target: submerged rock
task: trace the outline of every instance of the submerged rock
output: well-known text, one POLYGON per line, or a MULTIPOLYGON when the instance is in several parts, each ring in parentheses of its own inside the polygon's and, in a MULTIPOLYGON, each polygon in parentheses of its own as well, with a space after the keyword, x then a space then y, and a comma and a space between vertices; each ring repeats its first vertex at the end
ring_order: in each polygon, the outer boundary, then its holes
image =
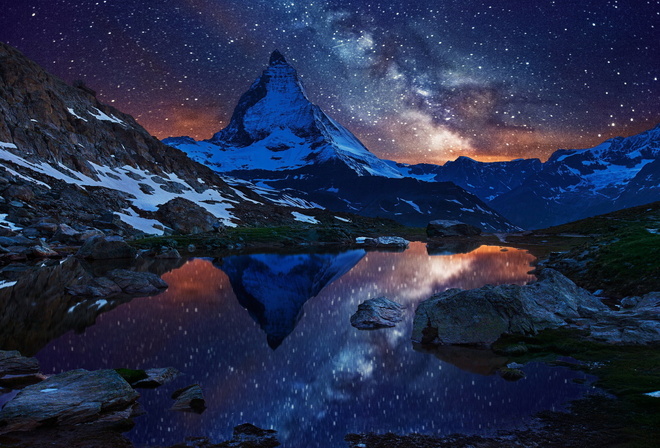
POLYGON ((80 369, 55 375, 38 384, 26 387, 4 406, 0 413, 0 434, 16 431, 29 431, 43 425, 74 425, 93 422, 119 422, 130 418, 133 414, 133 408, 139 395, 115 370, 88 371, 80 369))
POLYGON ((428 223, 426 231, 428 237, 464 236, 477 236, 481 234, 482 230, 476 227, 459 221, 451 220, 435 220, 428 223))
POLYGON ((368 300, 360 304, 356 313, 351 316, 350 321, 352 326, 361 330, 369 330, 389 327, 393 327, 399 322, 401 322, 404 308, 403 306, 384 297, 377 298, 368 300))
POLYGON ((436 295, 421 303, 416 311, 413 326, 413 340, 426 344, 467 344, 481 346, 489 346, 504 334, 533 335, 546 328, 554 328, 566 325, 569 320, 594 317, 608 312, 608 308, 595 296, 577 286, 570 280, 557 271, 550 269, 545 269, 540 272, 538 281, 528 285, 487 285, 481 288, 470 290, 451 289, 436 295))
POLYGON ((171 410, 186 412, 192 412, 200 414, 204 412, 206 409, 205 401, 201 387, 197 384, 194 384, 179 390, 178 390, 172 394, 172 398, 176 400, 171 410))
POLYGON ((163 385, 177 378, 181 374, 178 370, 172 367, 168 367, 166 368, 156 368, 148 369, 144 371, 147 377, 138 381, 131 383, 132 387, 137 388, 155 388, 163 385))
POLYGON ((240 448, 273 448, 281 445, 276 436, 277 432, 273 430, 265 430, 251 424, 247 423, 234 427, 233 436, 231 440, 222 444, 222 446, 240 448))

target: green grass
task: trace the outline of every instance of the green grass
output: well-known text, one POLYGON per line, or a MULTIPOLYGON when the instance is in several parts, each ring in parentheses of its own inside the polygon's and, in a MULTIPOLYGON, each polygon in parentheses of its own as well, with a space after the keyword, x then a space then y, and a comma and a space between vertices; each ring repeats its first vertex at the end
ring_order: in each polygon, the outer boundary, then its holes
POLYGON ((624 430, 632 441, 629 446, 653 446, 660 434, 660 399, 646 396, 646 393, 660 390, 660 346, 620 346, 597 343, 582 338, 579 332, 573 330, 557 329, 544 331, 533 337, 515 336, 505 336, 494 344, 493 348, 497 353, 505 354, 513 361, 521 363, 532 361, 541 361, 566 365, 597 377, 595 385, 618 397, 612 404, 620 419, 624 422, 624 430), (579 362, 556 362, 562 356, 572 357, 579 362))

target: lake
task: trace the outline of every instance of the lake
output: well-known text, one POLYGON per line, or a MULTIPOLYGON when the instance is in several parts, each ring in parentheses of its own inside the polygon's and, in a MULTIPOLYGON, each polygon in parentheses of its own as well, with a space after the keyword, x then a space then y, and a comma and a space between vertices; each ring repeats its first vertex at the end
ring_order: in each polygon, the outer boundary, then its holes
POLYGON ((126 435, 138 446, 174 444, 190 436, 206 436, 216 442, 230 438, 233 426, 246 422, 276 430, 285 447, 321 447, 344 446, 343 437, 350 432, 415 432, 438 435, 460 432, 481 434, 519 426, 538 410, 560 409, 570 400, 583 396, 591 386, 573 381, 584 380, 584 373, 534 362, 523 367, 527 378, 511 383, 492 373, 507 360, 481 351, 465 349, 426 353, 415 350, 410 339, 414 310, 419 302, 448 288, 475 288, 486 284, 527 283, 535 278, 528 273, 535 258, 525 251, 485 245, 468 253, 429 255, 424 244, 414 242, 406 252, 367 252, 357 249, 340 253, 232 255, 220 259, 194 258, 162 275, 170 288, 160 295, 132 300, 98 316, 94 325, 78 332, 68 332, 46 343, 37 354, 45 374, 74 369, 177 367, 184 374, 174 382, 153 390, 141 390, 141 402, 148 413, 136 419, 136 427, 126 435), (358 331, 348 322, 361 301, 383 295, 406 306, 405 319, 396 328, 373 331, 358 331), (204 391, 208 408, 202 415, 171 412, 173 390, 198 382, 204 391))

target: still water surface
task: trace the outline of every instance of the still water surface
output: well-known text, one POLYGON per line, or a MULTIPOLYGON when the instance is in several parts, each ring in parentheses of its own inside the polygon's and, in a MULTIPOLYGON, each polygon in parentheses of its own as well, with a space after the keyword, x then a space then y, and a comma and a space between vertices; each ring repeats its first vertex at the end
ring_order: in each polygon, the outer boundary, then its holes
POLYGON ((467 254, 429 256, 423 243, 414 243, 403 253, 351 251, 338 254, 238 255, 215 260, 196 258, 163 275, 170 288, 158 296, 137 299, 99 316, 95 324, 80 334, 68 333, 48 343, 37 355, 46 373, 71 369, 175 367, 184 373, 177 381, 155 390, 144 390, 140 400, 147 412, 128 435, 137 445, 174 444, 189 436, 205 435, 216 442, 230 438, 232 427, 245 422, 276 430, 285 447, 340 447, 347 432, 383 432, 441 434, 457 432, 484 433, 490 430, 514 427, 539 410, 561 408, 566 401, 583 395, 587 387, 571 381, 583 375, 567 369, 534 363, 525 366, 526 379, 510 383, 491 373, 506 360, 473 352, 425 353, 413 350, 410 338, 414 310, 419 302, 450 287, 473 288, 486 284, 525 283, 534 279, 527 273, 534 258, 525 251, 484 246, 467 254), (394 329, 363 332, 353 328, 348 321, 360 302, 382 294, 407 306, 405 320, 394 329), (198 382, 204 391, 208 408, 202 415, 171 412, 171 394, 175 389, 198 382))

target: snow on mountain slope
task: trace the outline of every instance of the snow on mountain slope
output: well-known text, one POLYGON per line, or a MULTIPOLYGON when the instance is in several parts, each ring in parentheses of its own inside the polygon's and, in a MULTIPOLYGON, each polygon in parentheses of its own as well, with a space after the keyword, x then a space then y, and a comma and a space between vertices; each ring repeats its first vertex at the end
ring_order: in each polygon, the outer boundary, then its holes
POLYGON ((459 219, 482 228, 486 231, 518 230, 476 197, 447 182, 421 182, 395 162, 380 159, 366 149, 354 135, 309 101, 295 71, 276 50, 271 56, 269 65, 263 73, 241 97, 228 126, 216 134, 209 140, 198 142, 188 137, 167 138, 163 142, 184 151, 193 159, 219 172, 252 182, 260 187, 268 187, 334 211, 350 212, 370 217, 383 217, 393 219, 407 225, 422 226, 435 219, 459 219))
POLYGON ((654 128, 627 138, 619 137, 608 140, 593 148, 574 150, 558 150, 543 165, 542 169, 528 177, 520 186, 494 199, 490 205, 516 223, 526 228, 541 228, 660 200, 660 175, 657 162, 660 158, 660 124, 654 128))
POLYGON ((213 170, 188 158, 184 153, 161 143, 137 123, 134 118, 98 101, 93 91, 82 84, 74 87, 51 75, 10 46, 0 43, 0 190, 6 201, 0 201, 0 213, 10 225, 28 226, 43 218, 78 226, 117 225, 122 232, 160 234, 180 222, 201 214, 206 216, 207 228, 214 226, 272 222, 278 224, 294 222, 290 207, 294 210, 312 208, 311 204, 298 200, 288 200, 285 196, 272 194, 267 198, 257 194, 249 183, 229 185, 213 170), (183 203, 189 212, 174 216, 170 212, 180 209, 183 203), (176 199, 179 208, 163 207, 176 199), (113 214, 121 220, 117 223, 110 218, 113 214))
POLYGON ((272 170, 288 170, 300 168, 312 164, 319 164, 333 160, 340 160, 360 175, 373 175, 400 178, 401 174, 373 154, 349 131, 324 113, 320 108, 309 101, 295 69, 289 65, 279 51, 275 51, 271 56, 269 66, 241 97, 228 126, 206 141, 197 142, 188 137, 169 138, 162 142, 182 150, 195 160, 222 172, 251 169, 272 170))

